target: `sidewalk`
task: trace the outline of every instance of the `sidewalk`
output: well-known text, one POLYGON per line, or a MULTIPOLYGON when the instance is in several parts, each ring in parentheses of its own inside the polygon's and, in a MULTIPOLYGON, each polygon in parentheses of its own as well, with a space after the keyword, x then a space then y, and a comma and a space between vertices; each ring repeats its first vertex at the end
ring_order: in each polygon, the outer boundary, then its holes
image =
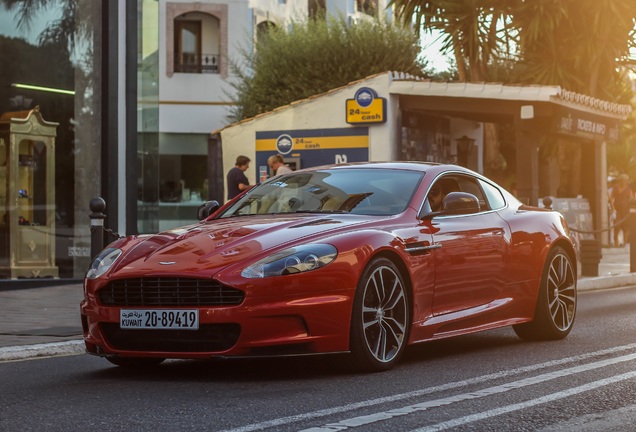
MULTIPOLYGON (((11 359, 60 354, 83 353, 82 334, 79 311, 79 304, 83 297, 82 283, 75 284, 37 288, 5 289, 0 291, 0 361, 11 359)), ((603 255, 599 268, 599 277, 579 276, 578 291, 614 288, 623 286, 636 285, 636 273, 630 273, 630 259, 629 246, 622 248, 606 248, 602 250, 603 255)))

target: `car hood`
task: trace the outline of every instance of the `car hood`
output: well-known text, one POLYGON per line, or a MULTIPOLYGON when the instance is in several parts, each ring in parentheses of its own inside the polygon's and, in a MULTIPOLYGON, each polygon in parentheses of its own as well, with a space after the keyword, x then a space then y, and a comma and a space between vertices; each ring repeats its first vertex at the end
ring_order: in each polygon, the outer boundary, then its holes
POLYGON ((353 225, 359 228, 361 223, 368 221, 367 217, 352 215, 320 215, 278 216, 260 216, 238 217, 208 221, 148 236, 127 239, 121 247, 125 252, 113 267, 110 274, 118 277, 136 277, 172 273, 181 275, 190 273, 199 277, 211 276, 225 268, 239 262, 248 264, 257 259, 264 253, 321 237, 329 233, 345 230, 353 225))

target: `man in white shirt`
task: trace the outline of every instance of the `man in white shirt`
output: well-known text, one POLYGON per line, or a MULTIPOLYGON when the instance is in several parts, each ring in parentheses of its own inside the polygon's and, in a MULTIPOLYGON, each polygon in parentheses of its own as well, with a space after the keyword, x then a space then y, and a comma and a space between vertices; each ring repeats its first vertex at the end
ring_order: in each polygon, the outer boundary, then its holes
POLYGON ((283 157, 279 154, 269 156, 268 160, 268 164, 276 176, 277 175, 291 173, 292 169, 288 166, 284 164, 283 157))

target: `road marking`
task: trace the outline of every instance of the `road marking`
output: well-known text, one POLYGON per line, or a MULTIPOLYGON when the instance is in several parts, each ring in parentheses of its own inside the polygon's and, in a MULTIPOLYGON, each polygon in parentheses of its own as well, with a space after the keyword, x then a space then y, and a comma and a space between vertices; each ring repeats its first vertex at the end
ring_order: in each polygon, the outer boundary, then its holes
MULTIPOLYGON (((332 423, 319 427, 315 427, 303 430, 302 432, 327 432, 340 431, 406 415, 469 400, 481 398, 495 394, 499 394, 556 379, 601 368, 620 363, 636 360, 636 352, 628 355, 599 361, 543 374, 480 390, 425 402, 378 413, 346 419, 336 423, 332 423)), ((629 377, 624 379, 633 378, 633 373, 628 373, 629 377)))
POLYGON ((570 357, 498 372, 464 380, 422 389, 369 400, 352 403, 331 408, 263 421, 228 430, 224 432, 248 432, 266 429, 314 419, 382 404, 444 391, 504 378, 548 368, 587 360, 592 358, 615 354, 626 351, 636 349, 636 343, 634 343, 570 357))
POLYGON ((484 412, 455 419, 445 422, 415 430, 412 432, 429 432, 440 431, 493 417, 535 406, 551 402, 588 391, 594 390, 600 387, 631 379, 636 378, 636 371, 635 371, 592 382, 560 392, 554 393, 535 399, 520 403, 514 404, 484 412))

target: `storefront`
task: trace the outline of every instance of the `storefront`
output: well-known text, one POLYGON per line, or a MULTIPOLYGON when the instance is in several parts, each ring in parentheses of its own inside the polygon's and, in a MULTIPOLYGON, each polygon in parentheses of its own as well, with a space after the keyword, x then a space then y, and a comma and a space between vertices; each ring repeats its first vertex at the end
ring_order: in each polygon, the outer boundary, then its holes
POLYGON ((251 184, 270 175, 266 162, 268 156, 277 153, 294 156, 301 167, 362 160, 415 160, 458 164, 483 173, 484 159, 484 140, 487 124, 505 124, 511 131, 516 160, 516 176, 518 196, 522 201, 532 205, 540 205, 540 198, 567 183, 567 179, 549 175, 539 166, 538 155, 539 143, 546 138, 573 140, 581 159, 575 169, 589 173, 578 189, 569 191, 573 197, 581 195, 589 201, 596 230, 607 225, 605 206, 607 201, 605 152, 607 144, 617 139, 620 122, 630 114, 632 108, 565 91, 556 86, 529 86, 480 83, 447 83, 422 80, 396 73, 383 73, 232 125, 213 132, 210 139, 210 158, 224 161, 221 168, 210 165, 211 198, 222 200, 226 189, 224 175, 233 165, 238 154, 248 156, 253 162, 247 174, 251 184), (542 183, 544 195, 540 193, 540 174, 542 183))
POLYGON ((99 56, 102 26, 100 2, 58 2, 50 2, 46 8, 29 11, 22 15, 19 8, 7 10, 0 6, 0 51, 6 60, 0 69, 0 282, 21 279, 72 279, 82 277, 89 262, 90 236, 87 204, 90 198, 101 194, 101 155, 102 64, 99 56))

